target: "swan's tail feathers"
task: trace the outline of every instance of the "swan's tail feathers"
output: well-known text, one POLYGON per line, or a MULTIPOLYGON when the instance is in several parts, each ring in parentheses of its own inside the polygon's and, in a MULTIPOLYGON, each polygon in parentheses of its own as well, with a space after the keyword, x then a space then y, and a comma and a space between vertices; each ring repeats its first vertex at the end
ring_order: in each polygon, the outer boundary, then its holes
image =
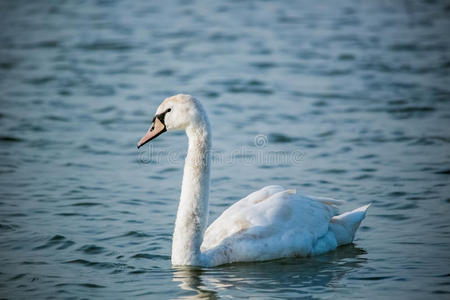
POLYGON ((371 204, 363 206, 349 212, 344 213, 340 215, 336 216, 331 219, 330 228, 335 235, 338 245, 338 246, 348 244, 352 242, 354 238, 356 232, 362 220, 365 218, 367 209, 369 208, 371 204))

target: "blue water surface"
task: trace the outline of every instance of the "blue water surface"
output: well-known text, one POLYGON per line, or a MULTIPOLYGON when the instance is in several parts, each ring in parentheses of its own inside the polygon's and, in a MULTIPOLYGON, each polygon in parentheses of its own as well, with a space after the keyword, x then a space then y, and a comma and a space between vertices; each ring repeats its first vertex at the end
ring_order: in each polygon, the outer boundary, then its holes
POLYGON ((448 299, 450 292, 450 75, 450 5, 445 1, 171 1, 42 1, 4 0, 0 6, 0 298, 21 299, 186 299, 191 298, 284 299, 448 299), (353 243, 322 256, 223 266, 215 268, 171 268, 171 237, 179 197, 186 140, 183 133, 166 133, 138 152, 135 144, 147 130, 157 106, 165 98, 178 93, 189 93, 201 100, 208 111, 213 131, 213 152, 210 223, 229 205, 264 185, 279 184, 303 194, 326 196, 347 201, 342 211, 373 203, 353 243))

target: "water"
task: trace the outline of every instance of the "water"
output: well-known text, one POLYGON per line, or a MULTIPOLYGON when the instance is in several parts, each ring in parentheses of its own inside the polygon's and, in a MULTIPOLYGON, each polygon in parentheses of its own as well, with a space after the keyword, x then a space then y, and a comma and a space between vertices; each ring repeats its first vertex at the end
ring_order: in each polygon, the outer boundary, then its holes
POLYGON ((1 1, 0 16, 0 297, 13 299, 76 298, 127 298, 158 299, 198 297, 209 298, 391 298, 402 299, 448 298, 450 291, 449 248, 450 100, 449 78, 450 68, 450 6, 444 1, 277 1, 160 1, 1 1), (171 236, 180 188, 186 139, 182 134, 166 134, 140 152, 135 145, 147 128, 156 108, 164 98, 180 92, 189 93, 203 101, 212 122, 214 141, 210 220, 214 220, 228 205, 266 184, 280 184, 306 194, 327 196, 347 200, 342 211, 373 203, 354 243, 322 256, 249 264, 238 264, 209 269, 173 269, 170 263, 171 236))

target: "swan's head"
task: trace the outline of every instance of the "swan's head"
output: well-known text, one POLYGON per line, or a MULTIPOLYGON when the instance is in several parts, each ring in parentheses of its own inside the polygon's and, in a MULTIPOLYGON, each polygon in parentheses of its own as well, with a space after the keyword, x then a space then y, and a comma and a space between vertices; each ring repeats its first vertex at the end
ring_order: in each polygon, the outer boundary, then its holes
POLYGON ((196 99, 189 95, 180 94, 167 98, 160 104, 152 121, 152 123, 147 133, 142 137, 137 146, 139 148, 148 142, 154 139, 166 131, 177 130, 185 130, 191 126, 198 126, 201 124, 206 123, 206 116, 202 107, 196 99))

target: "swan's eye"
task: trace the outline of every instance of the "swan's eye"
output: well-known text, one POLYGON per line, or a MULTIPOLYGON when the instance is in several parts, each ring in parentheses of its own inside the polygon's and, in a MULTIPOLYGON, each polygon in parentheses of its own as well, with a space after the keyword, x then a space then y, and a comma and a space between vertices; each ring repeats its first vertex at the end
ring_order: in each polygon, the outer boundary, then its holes
POLYGON ((167 112, 170 112, 171 110, 171 108, 169 108, 168 107, 167 112))

